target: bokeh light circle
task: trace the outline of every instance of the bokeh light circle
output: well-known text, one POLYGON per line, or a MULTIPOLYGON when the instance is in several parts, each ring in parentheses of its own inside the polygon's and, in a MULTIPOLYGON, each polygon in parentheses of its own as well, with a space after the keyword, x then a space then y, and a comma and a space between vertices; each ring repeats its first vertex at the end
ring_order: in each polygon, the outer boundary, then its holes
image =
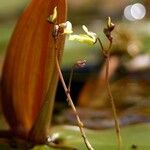
POLYGON ((140 3, 136 3, 132 5, 127 5, 129 6, 125 7, 124 11, 124 15, 126 19, 131 21, 140 20, 144 18, 146 14, 146 10, 144 6, 145 5, 143 5, 140 3))
POLYGON ((133 17, 134 18, 138 20, 140 20, 144 18, 146 13, 146 9, 145 9, 144 5, 140 4, 141 3, 137 3, 133 5, 132 4, 131 10, 131 14, 133 17))

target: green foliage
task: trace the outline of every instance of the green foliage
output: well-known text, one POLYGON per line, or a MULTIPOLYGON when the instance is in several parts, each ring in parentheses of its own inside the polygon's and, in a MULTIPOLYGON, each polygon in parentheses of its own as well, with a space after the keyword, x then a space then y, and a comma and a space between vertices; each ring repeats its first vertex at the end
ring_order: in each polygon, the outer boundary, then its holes
POLYGON ((15 27, 11 24, 12 25, 7 24, 9 25, 4 24, 0 24, 0 32, 1 36, 0 37, 0 54, 4 52, 6 48, 8 41, 8 40, 10 37, 11 31, 12 33, 12 28, 15 27))
MULTIPOLYGON (((149 138, 150 140, 150 124, 142 124, 140 125, 133 125, 123 128, 122 129, 122 137, 124 142, 123 144, 124 150, 130 150, 132 146, 133 145, 137 145, 138 149, 139 150, 146 150, 150 149, 149 138)), ((101 150, 106 150, 110 149, 112 150, 116 150, 117 147, 115 139, 116 139, 115 136, 116 136, 114 130, 105 130, 101 131, 87 130, 86 132, 89 139, 91 143, 94 147, 96 150, 103 149, 101 150)), ((77 128, 75 127, 65 127, 59 126, 61 127, 56 127, 50 132, 53 133, 59 133, 60 139, 64 139, 64 143, 69 147, 73 146, 74 147, 78 149, 86 150, 86 149, 80 137, 80 134, 77 128)))
MULTIPOLYGON (((150 136, 150 124, 146 123, 148 124, 131 125, 127 127, 123 127, 122 130, 122 137, 124 142, 123 145, 123 150, 149 150, 150 148, 150 142, 149 144, 150 136)), ((56 138, 57 141, 61 141, 61 145, 66 148, 56 148, 59 150, 66 149, 64 150, 71 149, 70 150, 74 148, 80 150, 86 150, 86 148, 83 142, 82 141, 80 133, 78 129, 78 127, 68 126, 55 126, 57 127, 53 127, 50 133, 51 136, 58 135, 56 138)), ((87 135, 91 143, 96 150, 116 150, 117 147, 115 139, 115 134, 114 129, 109 129, 107 130, 96 130, 98 131, 92 130, 86 130, 87 135)), ((44 146, 36 146, 31 150, 55 150, 55 148, 52 148, 46 145, 42 145, 44 146)), ((0 144, 0 149, 3 150, 8 150, 10 149, 8 145, 4 144, 0 144)))
POLYGON ((37 146, 34 148, 32 149, 35 150, 54 150, 56 148, 50 148, 49 146, 45 145, 41 146, 37 146))
POLYGON ((0 0, 0 5, 1 3, 0 8, 0 17, 4 17, 10 15, 11 16, 15 14, 19 11, 20 11, 20 8, 22 8, 26 5, 29 0, 20 0, 22 1, 14 0, 9 1, 11 0, 0 0))

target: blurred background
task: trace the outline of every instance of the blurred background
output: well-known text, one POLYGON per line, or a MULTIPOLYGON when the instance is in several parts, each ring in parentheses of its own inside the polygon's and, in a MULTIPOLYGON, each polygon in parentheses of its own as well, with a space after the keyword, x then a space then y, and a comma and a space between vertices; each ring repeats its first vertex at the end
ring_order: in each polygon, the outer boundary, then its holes
MULTIPOLYGON (((105 27, 107 15, 111 17, 116 26, 113 34, 114 40, 111 55, 110 76, 111 86, 118 112, 121 126, 122 125, 144 122, 149 122, 150 120, 150 68, 150 0, 81 0, 68 0, 69 5, 68 16, 68 20, 72 22, 74 31, 76 33, 81 33, 83 32, 81 27, 83 24, 87 26, 89 30, 97 33, 106 47, 108 42, 103 33, 103 28, 105 27)), ((105 88, 104 79, 104 74, 105 62, 100 53, 98 45, 90 46, 87 45, 69 41, 66 38, 62 68, 66 82, 68 82, 71 68, 78 60, 87 60, 87 63, 85 67, 81 69, 75 69, 73 77, 71 92, 75 103, 78 108, 81 117, 87 127, 97 129, 111 127, 114 125, 111 113, 111 109, 105 88)), ((0 70, 1 70, 8 42, 18 19, 21 14, 30 1, 28 0, 0 0, 0 70)), ((66 110, 67 106, 65 100, 66 98, 60 83, 59 83, 56 97, 55 114, 57 114, 54 118, 54 123, 60 124, 61 123, 66 123, 75 124, 74 116, 70 110, 66 110)))

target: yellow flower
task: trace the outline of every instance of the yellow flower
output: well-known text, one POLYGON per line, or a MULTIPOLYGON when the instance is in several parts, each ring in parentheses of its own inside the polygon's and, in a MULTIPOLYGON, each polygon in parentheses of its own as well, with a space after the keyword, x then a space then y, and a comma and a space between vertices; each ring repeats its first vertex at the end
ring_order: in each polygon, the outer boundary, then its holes
POLYGON ((94 43, 96 42, 97 37, 96 33, 89 31, 88 32, 88 28, 84 25, 82 27, 84 31, 85 31, 88 36, 92 38, 94 43))
POLYGON ((58 14, 57 11, 57 7, 55 7, 53 11, 53 14, 49 16, 47 20, 51 23, 55 23, 55 22, 57 19, 58 14))
POLYGON ((89 31, 88 30, 86 26, 84 24, 82 27, 86 34, 72 35, 69 36, 69 40, 73 41, 76 40, 74 41, 79 41, 79 42, 88 44, 92 45, 96 43, 97 37, 96 33, 89 31))
POLYGON ((107 27, 110 31, 110 32, 114 29, 115 25, 114 22, 113 24, 110 17, 108 17, 107 22, 107 27))
POLYGON ((92 45, 96 42, 92 39, 92 38, 85 34, 80 34, 78 35, 71 35, 69 36, 69 40, 74 41, 78 41, 82 43, 86 43, 92 45))
POLYGON ((67 22, 60 24, 59 23, 59 27, 63 28, 64 29, 63 34, 72 34, 73 33, 72 26, 71 22, 67 21, 67 22))

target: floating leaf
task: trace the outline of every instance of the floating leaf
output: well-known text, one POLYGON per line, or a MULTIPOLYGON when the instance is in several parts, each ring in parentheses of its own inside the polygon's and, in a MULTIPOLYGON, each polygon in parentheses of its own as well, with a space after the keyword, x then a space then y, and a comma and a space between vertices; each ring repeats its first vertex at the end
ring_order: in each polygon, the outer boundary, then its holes
MULTIPOLYGON (((143 150, 149 150, 150 148, 149 140, 150 138, 150 124, 140 124, 138 125, 133 125, 122 128, 123 146, 123 150, 130 150, 134 149, 143 150)), ((56 133, 59 135, 56 140, 59 141, 60 138, 62 142, 61 144, 63 148, 63 146, 64 146, 72 148, 79 150, 86 150, 86 148, 82 141, 80 133, 78 129, 78 127, 72 126, 57 126, 52 129, 51 134, 55 134, 56 133)), ((86 130, 87 135, 95 150, 101 150, 99 149, 106 150, 116 150, 117 148, 116 141, 116 137, 115 133, 113 129, 108 129, 110 130, 86 130)), ((55 149, 47 146, 37 146, 32 150, 53 150, 55 149)), ((64 149, 62 148, 60 148, 60 150, 64 149)))

